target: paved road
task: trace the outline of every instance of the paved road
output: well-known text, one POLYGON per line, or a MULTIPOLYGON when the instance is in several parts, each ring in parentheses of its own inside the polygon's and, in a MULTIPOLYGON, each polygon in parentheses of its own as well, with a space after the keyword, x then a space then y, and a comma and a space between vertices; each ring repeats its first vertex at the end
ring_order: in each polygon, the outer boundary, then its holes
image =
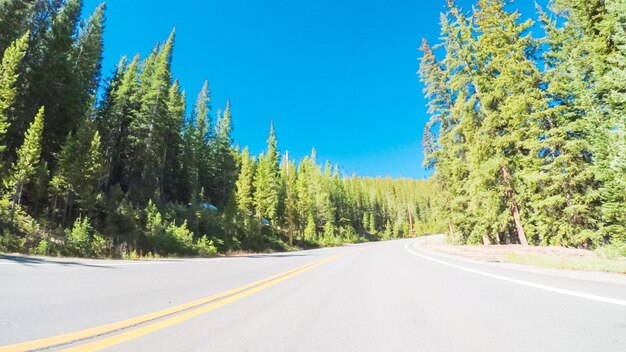
MULTIPOLYGON (((404 240, 292 253, 231 258, 153 262, 132 262, 21 258, 0 258, 0 346, 56 336, 39 344, 76 342, 55 347, 47 350, 92 350, 103 348, 108 351, 496 351, 626 351, 626 286, 591 282, 512 270, 438 257, 421 251, 416 240, 404 240)), ((16 350, 15 345, 4 350, 16 350)))

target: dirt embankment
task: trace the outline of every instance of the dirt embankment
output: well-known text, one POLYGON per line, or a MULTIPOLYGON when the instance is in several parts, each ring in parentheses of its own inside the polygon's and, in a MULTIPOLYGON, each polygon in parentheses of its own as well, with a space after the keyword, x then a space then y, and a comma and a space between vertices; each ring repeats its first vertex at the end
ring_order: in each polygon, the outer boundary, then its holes
POLYGON ((444 236, 432 236, 425 240, 424 247, 427 249, 451 255, 464 257, 476 260, 491 262, 505 262, 508 255, 512 254, 538 256, 539 257, 566 258, 599 259, 598 255, 594 252, 589 250, 559 247, 550 246, 546 247, 529 246, 525 247, 518 245, 493 245, 489 246, 479 245, 451 245, 446 242, 444 236))

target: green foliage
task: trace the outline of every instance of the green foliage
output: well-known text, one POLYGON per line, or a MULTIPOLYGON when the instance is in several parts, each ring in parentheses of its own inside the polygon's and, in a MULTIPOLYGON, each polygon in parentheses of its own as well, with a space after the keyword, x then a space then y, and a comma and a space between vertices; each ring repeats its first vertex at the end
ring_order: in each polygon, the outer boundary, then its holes
MULTIPOLYGON (((7 115, 8 111, 15 102, 17 91, 15 85, 19 76, 18 68, 24 57, 28 46, 28 41, 29 33, 27 33, 11 44, 4 52, 0 66, 0 154, 6 149, 4 138, 9 126, 9 118, 7 115)), ((0 167, 3 165, 0 162, 0 167)))
POLYGON ((251 154, 247 147, 240 150, 232 138, 234 108, 229 101, 213 116, 208 81, 203 85, 190 115, 186 115, 185 92, 171 72, 175 40, 175 31, 146 57, 122 58, 106 80, 101 81, 102 45, 106 6, 99 5, 85 21, 80 19, 82 0, 44 1, 8 1, 0 2, 0 49, 4 54, 0 75, 0 148, 7 147, 1 158, 13 167, 1 169, 5 190, 0 198, 0 249, 9 251, 134 259, 176 255, 212 256, 221 251, 240 250, 260 251, 336 245, 390 237, 404 237, 439 231, 433 211, 435 194, 430 181, 376 179, 342 176, 340 169, 329 162, 318 163, 315 152, 299 161, 293 160, 278 150, 278 140, 272 123, 266 149, 260 156, 251 154), (45 106, 45 129, 43 108, 36 114, 38 106, 45 106))
POLYGON ((26 133, 24 139, 24 143, 17 152, 17 160, 12 166, 10 175, 8 181, 5 185, 7 189, 13 192, 12 196, 13 202, 11 220, 13 222, 15 207, 21 205, 24 188, 35 174, 37 166, 40 161, 41 148, 42 142, 42 134, 44 126, 44 109, 41 108, 26 133))
POLYGON ((32 217, 21 207, 14 204, 11 200, 4 198, 0 198, 0 252, 19 252, 26 253, 31 252, 42 239, 44 239, 45 233, 36 220, 32 217))
POLYGON ((356 231, 352 226, 348 226, 344 231, 344 242, 347 243, 358 243, 362 241, 362 237, 357 236, 357 232, 356 231))
POLYGON ((103 258, 108 256, 108 245, 107 240, 98 234, 97 233, 93 235, 90 246, 91 246, 90 251, 91 256, 98 258, 103 258))
POLYGON ((41 150, 41 146, 42 132, 44 128, 44 109, 41 108, 26 133, 23 145, 17 152, 17 162, 12 166, 11 181, 13 186, 26 184, 35 173, 35 169, 39 161, 41 150))
POLYGON ((262 154, 259 158, 254 179, 254 203, 258 217, 267 219, 274 223, 278 220, 279 192, 280 187, 279 160, 276 137, 274 131, 273 123, 270 129, 270 135, 267 141, 268 145, 268 149, 266 154, 262 154))
POLYGON ((200 256, 208 257, 209 256, 213 256, 217 254, 217 249, 214 245, 213 241, 208 239, 206 235, 205 235, 200 238, 197 241, 195 246, 197 251, 200 256))
POLYGON ((317 232, 315 222, 315 220, 312 214, 311 214, 307 217, 306 226, 304 230, 304 239, 308 241, 316 241, 317 239, 317 232))
POLYGON ((141 257, 135 249, 132 250, 128 252, 122 252, 122 259, 129 260, 134 260, 132 261, 140 260, 141 258, 141 257))
POLYGON ((169 225, 165 230, 165 240, 167 244, 165 246, 166 253, 175 253, 181 255, 188 255, 193 253, 193 233, 188 230, 186 220, 179 226, 177 226, 173 223, 169 224, 169 225))
POLYGON ((241 213, 245 215, 252 215, 253 209, 253 188, 255 169, 255 160, 250 156, 248 147, 245 147, 241 155, 241 166, 238 178, 236 182, 236 198, 238 210, 241 213))
POLYGON ((92 226, 88 218, 84 218, 82 219, 77 219, 74 224, 71 230, 66 231, 66 250, 69 255, 78 256, 91 255, 91 236, 93 232, 92 226))
POLYGON ((38 1, 36 0, 5 0, 0 2, 0 53, 5 51, 13 42, 31 28, 35 13, 38 1))
POLYGON ((468 15, 452 2, 441 18, 442 42, 434 48, 424 41, 420 71, 431 116, 425 134, 426 165, 435 169, 434 177, 439 195, 435 217, 445 222, 450 241, 457 243, 527 243, 587 247, 596 246, 611 240, 624 241, 626 222, 622 210, 626 201, 626 171, 623 167, 624 143, 624 63, 626 8, 624 1, 553 1, 548 10, 537 9, 545 37, 536 40, 531 34, 534 24, 533 20, 521 21, 519 13, 507 11, 505 0, 480 0, 468 15))
POLYGON ((618 242, 602 246, 596 249, 596 253, 598 253, 602 257, 609 259, 618 259, 626 257, 626 242, 618 242))
POLYGON ((49 254, 49 243, 46 239, 42 239, 38 244, 36 248, 33 252, 33 254, 44 256, 49 254))

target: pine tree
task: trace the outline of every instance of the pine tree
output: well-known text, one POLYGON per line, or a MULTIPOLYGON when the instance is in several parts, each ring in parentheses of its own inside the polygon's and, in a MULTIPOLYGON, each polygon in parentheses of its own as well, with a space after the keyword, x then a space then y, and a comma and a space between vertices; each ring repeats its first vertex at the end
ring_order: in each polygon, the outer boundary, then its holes
POLYGON ((105 161, 105 173, 104 180, 106 190, 117 183, 126 191, 130 188, 129 174, 131 170, 131 162, 134 151, 132 142, 131 127, 136 119, 139 109, 138 93, 139 89, 139 56, 137 55, 129 64, 124 56, 120 61, 113 77, 108 84, 104 101, 102 102, 97 115, 98 128, 102 137, 105 161))
POLYGON ((369 213, 368 222, 368 232, 371 234, 377 234, 377 228, 375 214, 373 213, 369 213))
POLYGON ((248 147, 245 147, 242 152, 241 157, 241 167, 238 179, 236 183, 236 194, 237 204, 239 212, 245 216, 254 215, 253 189, 255 170, 255 160, 250 156, 248 147))
POLYGON ((140 107, 136 117, 131 123, 130 127, 131 145, 133 149, 131 164, 129 188, 131 199, 139 204, 146 204, 155 194, 163 189, 163 162, 165 130, 169 118, 168 109, 169 91, 172 84, 171 69, 171 64, 175 34, 173 30, 167 41, 159 48, 154 50, 152 54, 145 60, 139 79, 141 83, 138 93, 140 107))
POLYGON ((97 7, 86 23, 82 27, 78 34, 72 55, 70 59, 73 64, 73 70, 77 76, 76 79, 76 95, 74 98, 78 100, 76 104, 81 107, 80 113, 84 114, 87 109, 93 105, 99 82, 100 77, 103 49, 103 41, 102 37, 104 28, 106 5, 103 3, 97 7))
MULTIPOLYGON (((25 55, 28 44, 28 38, 29 34, 27 33, 10 45, 3 54, 2 61, 0 67, 0 154, 6 149, 4 137, 9 126, 9 119, 7 115, 8 111, 14 104, 17 93, 15 84, 19 76, 18 68, 25 55)), ((0 163, 0 168, 2 167, 2 163, 0 163)))
POLYGON ((483 196, 478 198, 481 202, 477 209, 490 205, 491 218, 485 228, 490 238, 493 233, 507 235, 506 230, 510 225, 515 228, 517 240, 524 245, 528 245, 523 217, 526 211, 525 206, 526 199, 524 175, 535 170, 532 155, 538 152, 536 144, 538 137, 537 129, 545 111, 546 103, 539 88, 538 71, 534 63, 528 56, 528 49, 533 47, 532 38, 526 32, 534 25, 532 21, 518 23, 520 13, 506 13, 502 0, 481 0, 476 14, 477 46, 477 59, 480 75, 475 87, 481 115, 481 124, 477 130, 476 147, 472 149, 473 168, 477 170, 481 169, 481 177, 476 180, 483 196))
POLYGON ((310 157, 306 156, 299 163, 295 188, 295 196, 296 194, 295 204, 296 212, 301 220, 299 230, 301 232, 303 241, 315 233, 315 220, 314 216, 315 212, 314 174, 316 166, 310 157), (313 232, 311 232, 309 221, 312 218, 313 232), (309 235, 307 238, 306 229, 309 228, 309 235))
POLYGON ((193 181, 195 189, 191 189, 194 196, 199 196, 201 189, 207 190, 210 187, 211 177, 210 167, 211 161, 208 144, 211 137, 210 129, 211 125, 210 115, 211 109, 211 99, 208 81, 205 81, 197 97, 192 115, 192 119, 195 123, 193 133, 190 137, 192 137, 192 152, 195 165, 197 179, 193 181))
POLYGON ((283 161, 281 164, 281 177, 284 181, 285 187, 285 194, 284 199, 285 207, 285 218, 287 225, 287 229, 289 241, 289 245, 292 246, 295 237, 295 233, 298 226, 299 221, 296 207, 297 191, 297 170, 295 161, 289 160, 289 153, 287 150, 283 161))
POLYGON ((480 217, 468 211, 473 190, 470 186, 470 170, 469 151, 479 119, 475 108, 477 99, 475 90, 477 73, 473 55, 476 46, 472 25, 473 19, 464 15, 449 1, 449 11, 441 16, 443 45, 445 52, 444 62, 437 62, 433 48, 424 40, 422 47, 423 55, 419 72, 422 80, 425 84, 425 91, 431 116, 424 133, 425 167, 437 169, 434 176, 440 197, 439 212, 444 214, 449 239, 454 242, 466 242, 476 226, 475 221, 480 217))
POLYGON ((78 180, 82 175, 82 171, 80 159, 81 155, 78 140, 71 132, 67 137, 57 156, 57 168, 50 183, 50 191, 53 196, 52 213, 53 218, 57 218, 62 212, 62 219, 60 222, 63 227, 68 223, 69 214, 71 214, 73 204, 76 192, 74 182, 78 180))
POLYGON ((533 210, 531 220, 538 238, 543 244, 564 245, 581 244, 596 236, 598 213, 593 190, 599 184, 593 174, 592 146, 589 123, 585 115, 580 113, 581 94, 587 93, 579 77, 582 73, 575 54, 577 45, 570 28, 559 28, 555 20, 550 19, 547 13, 540 9, 540 18, 547 36, 543 41, 549 49, 545 55, 546 70, 543 77, 547 84, 546 90, 549 106, 541 125, 542 132, 539 141, 541 166, 531 178, 532 204, 533 210))
MULTIPOLYGON (((80 15, 83 5, 81 0, 66 0, 58 12, 53 12, 50 26, 42 35, 41 48, 43 56, 40 61, 33 64, 32 71, 27 78, 30 84, 27 101, 22 103, 27 107, 20 113, 26 116, 33 116, 32 106, 46 106, 46 127, 43 138, 46 142, 42 151, 43 158, 53 166, 55 161, 53 156, 59 149, 66 135, 73 130, 83 118, 88 108, 80 104, 76 97, 81 95, 78 77, 74 69, 74 63, 71 59, 74 48, 74 39, 77 34, 80 15)), ((17 125, 19 134, 21 127, 17 125)))
POLYGON ((317 230, 315 220, 313 214, 309 214, 306 219, 306 225, 303 234, 305 241, 316 241, 317 239, 317 230))
POLYGON ((4 52, 16 40, 25 32, 27 32, 31 27, 33 23, 38 0, 5 0, 0 3, 0 52, 4 52))
POLYGON ((24 142, 20 149, 17 152, 17 160, 12 166, 10 178, 7 186, 13 192, 12 196, 13 200, 13 207, 18 206, 21 204, 24 187, 31 179, 34 176, 41 158, 41 149, 42 135, 44 128, 44 108, 42 107, 31 124, 25 135, 24 142))
POLYGON ((180 86, 177 79, 170 89, 169 93, 168 108, 168 117, 165 128, 163 157, 162 163, 163 167, 162 175, 163 179, 163 186, 162 193, 167 201, 185 201, 185 197, 179 193, 179 186, 184 189, 186 181, 182 172, 183 149, 184 145, 182 133, 185 116, 185 93, 180 91, 180 86))
POLYGON ((279 170, 279 157, 277 147, 277 142, 272 122, 270 130, 270 135, 267 141, 268 147, 266 154, 262 154, 259 158, 258 164, 254 181, 254 189, 255 187, 254 200, 258 218, 266 218, 276 225, 279 200, 280 177, 279 170))
POLYGON ((55 217, 62 213, 61 225, 65 225, 73 221, 75 204, 83 212, 92 213, 95 207, 103 184, 104 166, 104 160, 100 135, 91 121, 87 119, 77 130, 76 135, 69 133, 58 155, 57 168, 50 183, 53 200, 52 212, 55 217), (62 210, 59 208, 63 205, 62 210))
POLYGON ((610 240, 616 243, 623 243, 626 239, 626 214, 623 210, 626 202, 626 82, 626 2, 622 0, 608 0, 605 4, 611 32, 610 41, 614 46, 613 50, 607 50, 606 63, 608 67, 599 84, 606 93, 607 112, 611 122, 608 141, 606 160, 597 171, 604 171, 600 174, 605 186, 601 189, 603 204, 602 208, 603 222, 600 232, 604 240, 610 240))
POLYGON ((96 129, 92 136, 91 142, 88 149, 84 167, 84 181, 85 187, 84 194, 93 196, 97 193, 101 186, 102 179, 104 168, 101 139, 99 133, 96 129))
POLYGON ((197 197, 197 190, 199 190, 198 173, 195 150, 195 141, 194 137, 195 133, 193 122, 189 121, 184 124, 182 135, 183 142, 182 153, 182 160, 180 182, 178 189, 181 198, 185 203, 189 203, 197 197))
POLYGON ((229 202, 237 175, 237 165, 232 153, 232 118, 230 101, 228 101, 223 115, 219 112, 214 135, 209 141, 209 182, 207 190, 209 196, 213 203, 219 207, 223 207, 229 202))

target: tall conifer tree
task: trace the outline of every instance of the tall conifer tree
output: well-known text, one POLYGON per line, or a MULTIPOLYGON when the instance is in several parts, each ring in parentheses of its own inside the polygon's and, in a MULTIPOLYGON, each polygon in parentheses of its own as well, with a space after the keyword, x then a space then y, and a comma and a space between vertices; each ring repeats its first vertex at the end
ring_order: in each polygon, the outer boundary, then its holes
MULTIPOLYGON (((9 120, 8 113, 10 108, 14 105, 17 94, 15 85, 19 75, 18 68, 26 53, 28 42, 28 38, 29 34, 27 33, 10 45, 3 54, 2 61, 0 65, 0 155, 6 149, 5 140, 5 135, 9 126, 9 120)), ((0 168, 2 167, 1 158, 0 160, 0 168)))

